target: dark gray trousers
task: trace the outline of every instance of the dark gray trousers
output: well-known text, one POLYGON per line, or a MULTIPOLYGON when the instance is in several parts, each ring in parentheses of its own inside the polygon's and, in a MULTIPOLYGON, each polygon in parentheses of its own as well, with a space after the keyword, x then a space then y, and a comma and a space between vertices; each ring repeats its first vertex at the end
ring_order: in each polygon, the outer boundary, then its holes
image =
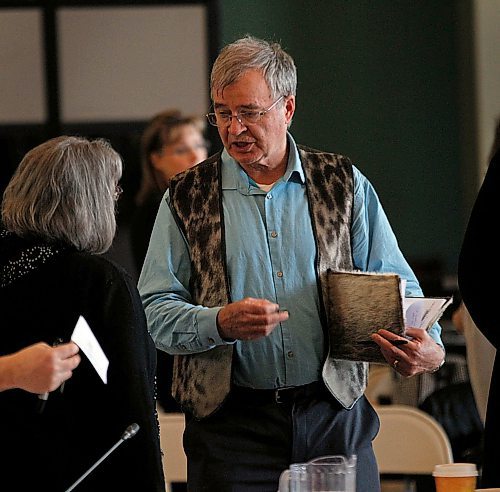
POLYGON ((324 389, 314 394, 285 403, 270 402, 231 394, 220 410, 210 417, 199 421, 186 415, 186 428, 184 436, 184 445, 188 460, 188 492, 210 491, 217 492, 277 492, 280 474, 292 463, 304 462, 320 456, 340 454, 346 456, 357 455, 357 492, 380 492, 378 469, 372 447, 372 441, 379 429, 378 416, 364 396, 350 410, 346 410, 324 389))

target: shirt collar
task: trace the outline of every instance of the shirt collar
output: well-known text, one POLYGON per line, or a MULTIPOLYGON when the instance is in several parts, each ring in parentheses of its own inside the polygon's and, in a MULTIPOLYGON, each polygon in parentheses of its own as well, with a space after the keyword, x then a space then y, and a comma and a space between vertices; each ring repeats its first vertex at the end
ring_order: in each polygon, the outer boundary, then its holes
MULTIPOLYGON (((249 187, 253 182, 241 167, 229 154, 225 148, 221 153, 222 165, 222 189, 237 189, 243 193, 248 193, 249 187)), ((305 180, 303 171, 297 146, 291 134, 287 131, 287 137, 289 145, 289 157, 286 171, 281 180, 287 182, 293 180, 304 184, 305 180)))

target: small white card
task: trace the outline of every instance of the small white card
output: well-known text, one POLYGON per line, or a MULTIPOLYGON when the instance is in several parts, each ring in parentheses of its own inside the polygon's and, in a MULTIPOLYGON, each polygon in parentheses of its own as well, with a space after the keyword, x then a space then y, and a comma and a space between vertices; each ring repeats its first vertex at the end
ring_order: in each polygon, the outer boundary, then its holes
POLYGON ((85 354, 105 384, 107 384, 107 372, 109 364, 109 361, 96 338, 83 316, 80 316, 72 334, 71 339, 85 354))

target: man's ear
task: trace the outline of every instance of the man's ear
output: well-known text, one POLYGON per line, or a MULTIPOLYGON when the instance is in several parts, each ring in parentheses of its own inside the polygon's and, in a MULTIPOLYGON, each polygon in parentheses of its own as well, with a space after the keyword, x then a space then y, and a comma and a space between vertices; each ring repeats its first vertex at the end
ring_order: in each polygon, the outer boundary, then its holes
POLYGON ((294 95, 290 95, 285 98, 285 111, 286 121, 287 125, 289 125, 293 117, 295 110, 295 97, 294 95))

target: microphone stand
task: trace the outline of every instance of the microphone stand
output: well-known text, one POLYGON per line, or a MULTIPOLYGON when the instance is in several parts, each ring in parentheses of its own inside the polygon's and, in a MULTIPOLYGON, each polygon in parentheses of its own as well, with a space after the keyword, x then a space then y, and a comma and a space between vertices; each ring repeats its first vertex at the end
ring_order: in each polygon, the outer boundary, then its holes
POLYGON ((96 462, 76 481, 64 492, 70 492, 96 468, 99 464, 111 454, 114 450, 126 440, 134 436, 138 431, 140 427, 137 423, 133 423, 125 430, 122 436, 118 442, 111 448, 96 462))

